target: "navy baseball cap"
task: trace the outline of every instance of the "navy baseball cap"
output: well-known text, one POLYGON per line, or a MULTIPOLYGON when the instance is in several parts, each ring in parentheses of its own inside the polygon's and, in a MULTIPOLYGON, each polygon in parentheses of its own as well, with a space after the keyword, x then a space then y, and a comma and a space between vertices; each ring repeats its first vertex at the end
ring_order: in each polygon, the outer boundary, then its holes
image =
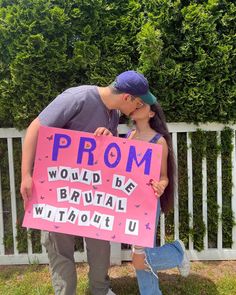
POLYGON ((156 103, 157 101, 156 97, 149 91, 149 84, 147 79, 141 73, 131 70, 124 72, 117 76, 115 80, 111 85, 119 91, 123 93, 127 93, 134 96, 140 97, 143 101, 145 103, 151 105, 156 103))

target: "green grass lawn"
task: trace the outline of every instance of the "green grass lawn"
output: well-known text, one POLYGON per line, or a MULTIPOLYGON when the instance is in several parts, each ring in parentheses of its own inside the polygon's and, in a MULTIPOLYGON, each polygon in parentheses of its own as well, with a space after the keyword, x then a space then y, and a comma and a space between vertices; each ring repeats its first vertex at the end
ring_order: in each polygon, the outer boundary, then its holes
MULTIPOLYGON (((166 271, 159 273, 160 282, 163 295, 236 295, 236 261, 223 261, 219 262, 193 262, 191 272, 188 278, 184 278, 180 277, 177 270, 166 271)), ((28 266, 0 266, 0 295, 45 295, 54 294, 51 285, 49 270, 47 266, 32 265, 28 266)), ((134 272, 130 263, 125 263, 120 266, 114 266, 110 268, 111 285, 114 292, 118 295, 139 295, 134 272)), ((85 295, 89 294, 88 289, 88 281, 87 277, 88 267, 86 263, 77 265, 78 279, 78 295, 85 295)))

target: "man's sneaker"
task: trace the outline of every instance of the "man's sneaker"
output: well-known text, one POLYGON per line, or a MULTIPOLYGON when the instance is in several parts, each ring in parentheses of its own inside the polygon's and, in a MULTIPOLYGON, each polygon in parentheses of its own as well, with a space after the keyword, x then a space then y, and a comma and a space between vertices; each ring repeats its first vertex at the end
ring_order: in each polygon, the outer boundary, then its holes
POLYGON ((110 289, 109 289, 107 295, 117 295, 110 289))
POLYGON ((177 240, 177 243, 178 241, 183 251, 183 258, 182 262, 178 267, 179 271, 181 276, 186 277, 189 275, 190 269, 190 261, 187 255, 184 243, 180 240, 177 240))

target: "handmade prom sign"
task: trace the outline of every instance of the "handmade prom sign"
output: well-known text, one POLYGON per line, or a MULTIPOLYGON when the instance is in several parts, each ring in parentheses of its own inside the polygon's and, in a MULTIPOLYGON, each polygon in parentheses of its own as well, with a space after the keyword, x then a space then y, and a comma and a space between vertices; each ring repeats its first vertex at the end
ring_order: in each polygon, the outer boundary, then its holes
POLYGON ((89 133, 41 126, 39 133, 33 175, 33 195, 27 205, 23 223, 24 227, 39 229, 125 243, 152 247, 154 242, 157 202, 156 197, 150 184, 150 179, 158 179, 160 174, 161 157, 162 149, 161 145, 109 136, 95 136, 89 133))

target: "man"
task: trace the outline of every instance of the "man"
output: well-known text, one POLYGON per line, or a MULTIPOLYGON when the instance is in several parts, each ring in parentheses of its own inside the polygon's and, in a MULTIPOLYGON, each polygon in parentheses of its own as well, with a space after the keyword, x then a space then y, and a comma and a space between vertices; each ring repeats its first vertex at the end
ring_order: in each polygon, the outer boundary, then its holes
MULTIPOLYGON (((117 128, 119 121, 118 110, 126 115, 129 115, 145 103, 152 105, 156 99, 149 90, 148 80, 141 74, 134 71, 127 71, 120 74, 111 85, 105 87, 91 86, 86 85, 70 88, 66 90, 55 98, 39 115, 28 127, 24 142, 22 156, 22 173, 21 192, 25 207, 32 193, 32 169, 35 155, 38 132, 40 125, 55 127, 87 132, 94 133, 98 127, 106 127, 113 135, 117 135, 117 128)), ((76 295, 77 276, 74 258, 74 236, 60 233, 55 233, 51 232, 46 234, 44 244, 47 249, 52 276, 52 281, 54 289, 56 295, 76 295)), ((86 243, 89 267, 89 287, 92 295, 115 295, 109 288, 109 284, 108 269, 110 265, 110 243, 107 241, 86 238, 86 243)))

